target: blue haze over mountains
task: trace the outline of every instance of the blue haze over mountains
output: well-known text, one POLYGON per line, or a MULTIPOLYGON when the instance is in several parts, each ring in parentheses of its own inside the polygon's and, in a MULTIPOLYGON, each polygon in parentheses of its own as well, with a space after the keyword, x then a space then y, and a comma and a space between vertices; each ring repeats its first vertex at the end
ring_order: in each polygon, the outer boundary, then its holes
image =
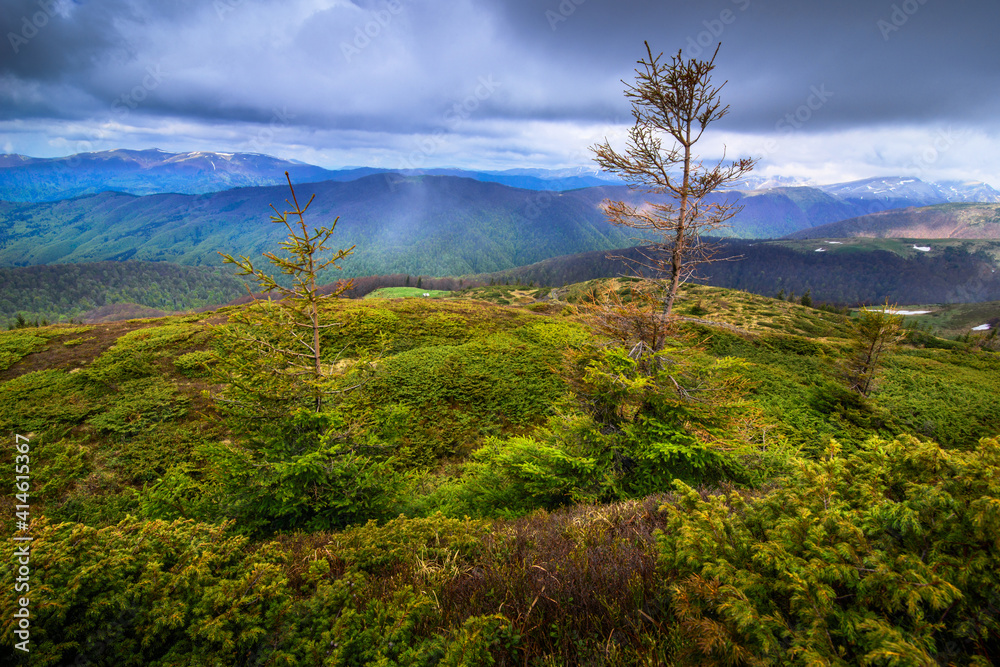
MULTIPOLYGON (((635 245, 634 232, 609 225, 598 205, 605 197, 640 202, 644 197, 594 170, 473 172, 447 169, 395 172, 370 168, 332 170, 258 154, 194 153, 174 154, 156 150, 119 150, 48 159, 0 155, 0 255, 0 267, 131 259, 218 266, 218 251, 255 256, 283 239, 283 227, 268 224, 269 203, 280 206, 288 195, 284 172, 288 170, 301 195, 318 194, 312 212, 317 225, 341 216, 336 235, 346 245, 358 243, 358 254, 346 265, 344 276, 402 272, 429 275, 459 275, 504 270, 563 255, 635 245)), ((1000 193, 984 183, 927 183, 911 177, 886 177, 833 185, 804 185, 794 179, 747 180, 715 198, 737 200, 745 208, 733 222, 733 235, 745 238, 777 238, 822 225, 885 210, 957 202, 1000 202, 1000 193)))

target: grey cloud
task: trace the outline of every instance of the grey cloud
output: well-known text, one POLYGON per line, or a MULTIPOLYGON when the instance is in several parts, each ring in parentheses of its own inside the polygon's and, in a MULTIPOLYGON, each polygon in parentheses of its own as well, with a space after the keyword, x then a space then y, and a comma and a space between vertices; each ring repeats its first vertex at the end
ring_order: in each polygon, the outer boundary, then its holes
POLYGON ((630 118, 621 80, 630 81, 645 38, 657 52, 704 56, 721 40, 716 82, 729 79, 723 97, 732 113, 718 125, 725 132, 767 135, 789 129, 787 118, 795 119, 799 135, 891 126, 969 124, 996 134, 1000 46, 992 33, 1000 23, 1000 6, 993 0, 473 0, 171 0, 5 0, 0 10, 0 121, 34 121, 57 137, 67 121, 123 125, 111 135, 128 140, 128 127, 143 126, 131 139, 145 142, 158 125, 184 126, 191 141, 204 141, 212 127, 227 127, 227 142, 270 130, 274 153, 322 139, 333 144, 314 148, 318 154, 343 155, 336 142, 380 158, 442 131, 450 138, 433 157, 455 159, 444 147, 491 145, 490 155, 516 155, 530 150, 521 144, 504 146, 497 127, 539 137, 532 123, 565 128, 616 125, 630 118), (28 39, 26 26, 40 10, 47 16, 28 39), (499 83, 487 94, 479 94, 483 77, 499 83), (276 109, 285 110, 278 130, 271 129, 276 109), (150 71, 163 73, 152 86, 150 71))

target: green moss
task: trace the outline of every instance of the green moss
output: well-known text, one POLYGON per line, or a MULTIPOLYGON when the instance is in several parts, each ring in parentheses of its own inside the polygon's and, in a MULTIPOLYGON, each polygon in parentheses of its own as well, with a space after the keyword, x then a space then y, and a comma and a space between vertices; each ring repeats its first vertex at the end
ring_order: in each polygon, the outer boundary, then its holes
POLYGON ((200 350, 180 355, 174 359, 174 365, 178 372, 187 377, 191 378, 207 376, 209 372, 207 367, 217 360, 215 353, 205 350, 200 350))
POLYGON ((0 385, 0 428, 20 433, 39 432, 52 428, 80 423, 90 414, 101 407, 101 399, 88 393, 80 375, 57 370, 43 370, 23 375, 0 385))
POLYGON ((41 348, 47 343, 47 338, 35 334, 33 330, 18 329, 11 331, 0 332, 0 370, 5 370, 32 352, 41 348))
POLYGON ((111 406, 89 419, 89 424, 106 433, 121 436, 133 435, 144 431, 156 424, 183 416, 186 412, 187 398, 178 395, 176 388, 170 381, 157 377, 150 377, 129 380, 122 382, 117 393, 113 395, 111 406))

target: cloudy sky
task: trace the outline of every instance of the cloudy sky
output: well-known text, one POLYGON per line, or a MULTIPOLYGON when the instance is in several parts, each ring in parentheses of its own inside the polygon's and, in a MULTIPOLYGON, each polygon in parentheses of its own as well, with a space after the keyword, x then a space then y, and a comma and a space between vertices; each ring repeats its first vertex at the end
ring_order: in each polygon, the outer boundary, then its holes
POLYGON ((913 175, 929 180, 981 180, 1000 187, 1000 7, 998 0, 286 0, 2 0, 0 16, 0 151, 44 157, 115 148, 260 152, 334 168, 346 166, 504 168, 594 166, 587 147, 606 137, 618 146, 631 118, 621 79, 631 80, 647 39, 655 52, 705 58, 721 42, 715 77, 731 110, 697 145, 702 158, 759 156, 758 174, 809 177, 819 184, 882 175, 913 175))

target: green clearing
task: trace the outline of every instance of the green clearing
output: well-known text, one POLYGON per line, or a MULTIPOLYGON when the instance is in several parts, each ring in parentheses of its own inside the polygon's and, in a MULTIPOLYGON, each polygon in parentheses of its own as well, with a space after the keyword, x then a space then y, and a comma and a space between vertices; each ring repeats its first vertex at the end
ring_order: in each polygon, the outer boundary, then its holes
POLYGON ((426 290, 415 287, 389 287, 376 290, 365 296, 366 299, 381 298, 385 299, 398 298, 418 297, 425 298, 443 298, 451 295, 451 291, 439 290, 426 290))
POLYGON ((932 311, 928 314, 907 316, 906 321, 920 328, 928 329, 937 335, 947 337, 956 337, 965 335, 974 328, 992 322, 998 322, 994 327, 1000 326, 1000 302, 992 302, 949 304, 923 304, 900 306, 899 309, 913 311, 932 311))

